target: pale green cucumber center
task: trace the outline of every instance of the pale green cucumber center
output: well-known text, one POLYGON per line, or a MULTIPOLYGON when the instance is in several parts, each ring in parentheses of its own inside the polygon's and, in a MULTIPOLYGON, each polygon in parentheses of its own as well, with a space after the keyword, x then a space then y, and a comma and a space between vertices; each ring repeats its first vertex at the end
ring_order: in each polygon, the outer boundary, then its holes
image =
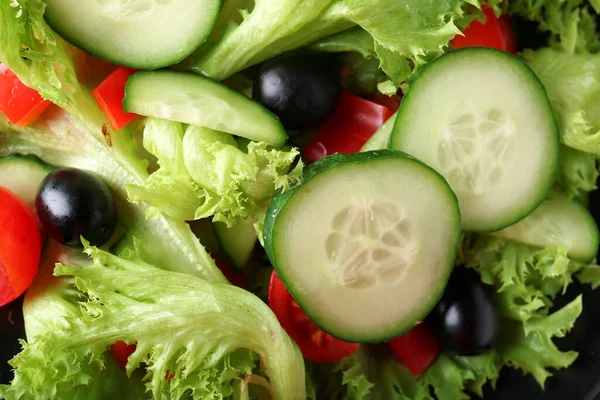
POLYGON ((507 156, 515 146, 514 138, 516 131, 515 125, 507 113, 501 109, 493 108, 486 110, 481 110, 471 105, 461 104, 456 111, 450 114, 452 118, 441 133, 437 148, 437 161, 451 186, 457 193, 467 193, 477 196, 483 195, 498 186, 504 177, 504 165, 509 160, 507 156))
POLYGON ((327 238, 325 246, 333 279, 341 285, 356 288, 367 288, 394 285, 400 283, 414 263, 418 248, 418 244, 411 236, 411 225, 402 209, 399 205, 388 201, 380 201, 369 199, 344 208, 335 215, 331 221, 331 232, 327 238))
POLYGON ((157 7, 174 4, 175 0, 95 0, 101 15, 114 21, 129 20, 132 18, 143 18, 148 14, 154 12, 157 7))

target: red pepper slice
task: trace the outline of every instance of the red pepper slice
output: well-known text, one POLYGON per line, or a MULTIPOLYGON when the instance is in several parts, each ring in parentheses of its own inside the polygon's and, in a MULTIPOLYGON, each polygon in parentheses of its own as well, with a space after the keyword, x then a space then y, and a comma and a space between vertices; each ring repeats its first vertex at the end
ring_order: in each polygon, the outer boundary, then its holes
POLYGON ((515 54, 516 52, 516 39, 510 18, 506 15, 497 18, 492 8, 484 7, 483 11, 486 17, 485 24, 478 20, 473 21, 463 32, 464 36, 458 34, 450 43, 453 47, 458 48, 472 47, 479 46, 500 49, 515 54))
POLYGON ((304 152, 303 157, 309 161, 314 162, 325 156, 337 153, 349 154, 358 152, 371 136, 393 115, 394 111, 380 104, 343 92, 339 105, 335 112, 325 123, 314 137, 304 152))
POLYGON ((440 344, 434 337, 425 323, 422 323, 417 325, 409 332, 388 342, 396 356, 403 362, 413 375, 418 376, 435 360, 440 350, 440 344))
POLYGON ((118 365, 125 369, 129 356, 136 350, 136 343, 128 344, 123 341, 118 341, 109 347, 113 354, 118 365))
POLYGON ((346 342, 329 335, 312 322, 295 301, 275 272, 273 271, 270 282, 268 295, 269 305, 278 319, 282 326, 299 347, 304 357, 309 360, 316 362, 336 362, 352 354, 359 348, 359 344, 346 342))
POLYGON ((128 78, 137 71, 133 69, 125 67, 119 67, 113 72, 97 87, 93 90, 92 94, 98 104, 109 120, 113 129, 118 130, 123 128, 133 120, 137 115, 133 113, 125 113, 122 103, 125 93, 125 88, 128 78))
POLYGON ((16 75, 4 64, 0 64, 0 110, 12 124, 22 127, 29 125, 52 103, 48 100, 44 100, 38 92, 22 83, 16 75))

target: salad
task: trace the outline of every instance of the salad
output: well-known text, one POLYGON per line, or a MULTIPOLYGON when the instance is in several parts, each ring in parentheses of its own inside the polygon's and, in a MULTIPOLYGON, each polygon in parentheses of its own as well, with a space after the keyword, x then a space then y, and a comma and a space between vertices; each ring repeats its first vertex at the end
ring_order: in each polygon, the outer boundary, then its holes
POLYGON ((574 281, 600 287, 600 267, 596 265, 600 236, 589 194, 597 189, 600 124, 600 3, 595 0, 167 0, 113 0, 82 3, 75 0, 18 0, 0 2, 0 305, 22 313, 24 328, 17 353, 9 361, 10 377, 1 374, 0 399, 265 399, 286 400, 469 399, 495 386, 502 369, 513 368, 533 377, 542 387, 555 370, 570 367, 579 354, 558 348, 553 339, 566 336, 582 312, 582 295, 564 305, 554 304, 574 281))

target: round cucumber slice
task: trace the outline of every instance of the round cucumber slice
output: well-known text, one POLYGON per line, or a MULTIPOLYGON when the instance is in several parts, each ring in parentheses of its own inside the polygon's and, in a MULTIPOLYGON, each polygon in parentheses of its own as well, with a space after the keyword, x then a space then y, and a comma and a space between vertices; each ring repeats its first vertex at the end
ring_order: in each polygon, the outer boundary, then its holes
POLYGON ((464 230, 479 232, 495 231, 515 223, 529 214, 544 200, 556 177, 559 157, 559 140, 557 124, 545 89, 532 70, 520 59, 505 52, 483 48, 468 48, 448 53, 431 63, 416 80, 403 100, 391 137, 391 148, 407 152, 434 168, 447 179, 459 199, 464 230))
POLYGON ((79 0, 46 0, 45 18, 54 30, 73 44, 91 54, 120 65, 141 69, 154 69, 171 65, 183 60, 203 43, 211 31, 221 9, 222 0, 91 0, 83 2, 79 0))
POLYGON ((577 202, 569 200, 563 197, 555 197, 545 201, 530 215, 516 224, 494 233, 492 235, 531 246, 538 247, 547 247, 560 245, 567 246, 569 258, 586 263, 590 262, 596 257, 600 242, 600 233, 592 215, 584 206, 577 202))
POLYGON ((35 213, 35 199, 38 188, 43 179, 52 171, 52 167, 46 164, 35 156, 26 155, 12 155, 4 157, 0 157, 0 186, 5 187, 19 197, 27 206, 31 210, 35 213))
POLYGON ((395 337, 409 330, 433 308, 442 294, 452 267, 460 234, 460 216, 457 200, 447 183, 437 172, 411 157, 399 152, 382 150, 349 155, 334 155, 323 159, 307 168, 303 184, 276 196, 268 209, 264 227, 265 249, 278 274, 296 300, 312 321, 334 336, 353 342, 378 342, 395 337))

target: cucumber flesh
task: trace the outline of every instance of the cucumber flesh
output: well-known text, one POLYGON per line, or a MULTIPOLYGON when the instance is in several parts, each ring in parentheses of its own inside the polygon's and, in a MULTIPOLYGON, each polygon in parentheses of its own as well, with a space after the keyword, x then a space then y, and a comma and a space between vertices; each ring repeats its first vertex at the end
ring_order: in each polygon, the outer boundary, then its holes
POLYGON ((389 147, 389 142, 392 131, 397 117, 397 113, 396 113, 386 121, 369 139, 363 146, 360 151, 363 152, 375 150, 385 149, 389 147))
POLYGON ((34 156, 13 155, 0 158, 0 186, 5 187, 22 199, 29 209, 35 213, 35 199, 38 188, 43 179, 51 172, 52 168, 34 156))
POLYGON ((287 134, 276 116, 252 100, 220 83, 196 74, 163 70, 165 71, 139 72, 130 77, 126 86, 126 93, 123 103, 125 111, 151 117, 160 118, 225 132, 252 140, 265 142, 280 149, 287 141, 287 134))
POLYGON ((415 81, 404 98, 392 133, 390 148, 407 152, 435 169, 447 179, 459 199, 464 230, 478 232, 495 231, 515 223, 529 214, 544 200, 556 177, 559 158, 559 141, 557 124, 545 89, 534 73, 522 60, 505 52, 483 48, 468 48, 448 53, 431 63, 415 81))
POLYGON ((491 234, 498 237, 528 245, 541 248, 560 245, 567 246, 568 250, 568 256, 572 259, 586 263, 590 262, 595 258, 598 251, 600 236, 597 226, 591 213, 582 205, 575 201, 571 201, 563 197, 554 197, 545 201, 529 216, 516 224, 491 234))
POLYGON ((218 222, 213 222, 213 229, 215 234, 219 241, 222 251, 231 261, 233 266, 238 272, 242 272, 252 256, 254 248, 258 239, 253 223, 252 219, 239 220, 236 224, 229 228, 224 223, 218 222))
POLYGON ((45 18, 54 30, 73 44, 91 54, 120 65, 141 69, 154 69, 171 65, 184 59, 203 43, 213 28, 221 8, 222 0, 120 0, 86 1, 84 5, 80 0, 46 0, 45 18))
POLYGON ((264 227, 265 249, 275 269, 287 288, 312 321, 329 333, 344 340, 355 342, 380 342, 397 336, 409 330, 429 313, 441 296, 451 270, 460 234, 460 216, 456 197, 442 177, 424 164, 402 153, 383 150, 349 155, 336 154, 325 158, 307 168, 303 184, 274 197, 267 212, 264 227))

